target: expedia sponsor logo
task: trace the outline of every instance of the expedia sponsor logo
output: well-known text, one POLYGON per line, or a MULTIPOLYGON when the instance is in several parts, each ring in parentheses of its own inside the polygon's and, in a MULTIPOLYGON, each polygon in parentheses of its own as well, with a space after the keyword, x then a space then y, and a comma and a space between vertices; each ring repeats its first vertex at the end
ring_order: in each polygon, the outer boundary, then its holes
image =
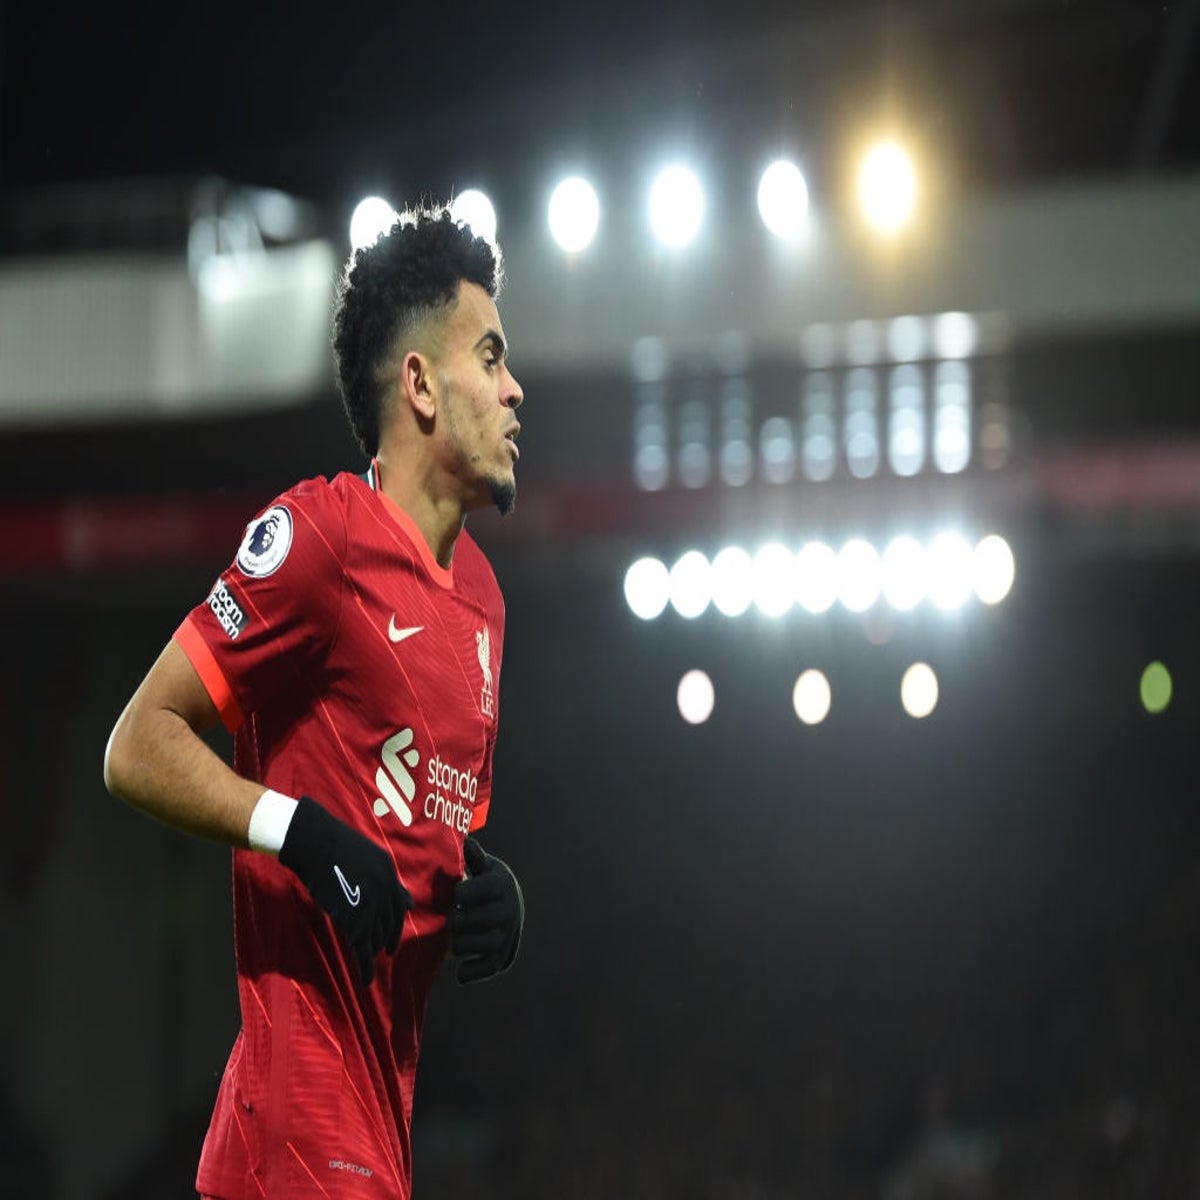
POLYGON ((237 639, 246 623, 246 616, 222 580, 218 579, 207 600, 208 605, 231 640, 237 639))

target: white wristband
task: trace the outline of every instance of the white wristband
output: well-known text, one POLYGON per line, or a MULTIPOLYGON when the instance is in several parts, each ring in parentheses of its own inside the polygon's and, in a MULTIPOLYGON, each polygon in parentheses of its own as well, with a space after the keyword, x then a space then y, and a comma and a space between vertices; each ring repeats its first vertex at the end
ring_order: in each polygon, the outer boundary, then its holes
POLYGON ((249 844, 252 849, 277 856, 282 845, 298 803, 295 799, 268 789, 262 794, 251 814, 248 831, 249 844))

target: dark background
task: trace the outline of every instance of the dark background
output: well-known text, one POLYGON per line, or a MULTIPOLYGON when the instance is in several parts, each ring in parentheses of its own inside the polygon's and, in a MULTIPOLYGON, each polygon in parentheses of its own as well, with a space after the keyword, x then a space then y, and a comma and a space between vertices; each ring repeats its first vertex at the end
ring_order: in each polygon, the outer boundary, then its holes
MULTIPOLYGON (((506 593, 508 623, 489 845, 519 871, 530 914, 520 961, 503 980, 470 990, 441 979, 430 1004, 414 1125, 417 1196, 1186 1197, 1200 1194, 1196 928, 1200 910, 1200 814, 1195 795, 1200 507, 1123 487, 1085 501, 1064 472, 1140 446, 1194 448, 1200 363, 1194 322, 1171 327, 1031 332, 996 363, 1020 423, 1020 454, 1000 477, 927 490, 926 503, 1001 523, 1018 559, 1014 593, 996 609, 937 614, 638 621, 621 595, 624 567, 649 544, 666 554, 737 523, 716 495, 639 494, 629 481, 631 386, 623 365, 525 370, 520 497, 513 517, 472 519, 506 593), (938 669, 942 701, 927 721, 906 718, 896 701, 899 674, 918 657, 938 669), (808 729, 791 714, 791 684, 805 666, 824 669, 835 693, 828 721, 808 729), (679 675, 699 665, 713 677, 718 703, 709 723, 687 727, 674 706, 679 675), (1158 717, 1141 709, 1137 678, 1154 657, 1170 665, 1176 695, 1158 717)), ((368 190, 408 199, 485 186, 503 214, 529 210, 560 159, 588 160, 615 187, 648 144, 666 137, 705 151, 729 191, 764 147, 803 145, 817 204, 839 196, 841 142, 864 109, 897 112, 943 155, 964 195, 1191 177, 1200 165, 1200 58, 1195 0, 1025 0, 581 6, 550 13, 492 6, 88 7, 49 2, 0 6, 0 242, 9 260, 169 242, 172 222, 99 219, 113 186, 215 176, 301 196, 342 253, 349 209, 368 190)), ((162 830, 105 796, 99 769, 107 732, 153 657, 232 552, 244 519, 299 476, 362 468, 330 388, 281 412, 155 421, 20 422, 0 427, 0 519, 9 534, 0 576, 1 993, 0 1196, 185 1196, 237 1018, 226 852, 162 830), (82 564, 29 553, 31 522, 128 503, 142 513, 200 501, 219 515, 187 553, 100 555, 82 564)), ((894 488, 841 480, 787 491, 795 532, 812 531, 815 513, 888 512, 894 488)), ((770 395, 787 364, 756 363, 758 392, 770 395)))

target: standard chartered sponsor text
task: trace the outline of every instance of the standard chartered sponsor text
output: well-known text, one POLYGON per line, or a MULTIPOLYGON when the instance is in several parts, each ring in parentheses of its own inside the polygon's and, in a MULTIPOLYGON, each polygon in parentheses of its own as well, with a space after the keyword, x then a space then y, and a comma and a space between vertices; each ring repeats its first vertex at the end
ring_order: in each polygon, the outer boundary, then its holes
POLYGON ((464 834, 468 832, 478 788, 478 777, 469 769, 461 770, 435 756, 428 761, 427 783, 434 789, 427 794, 424 804, 424 815, 430 819, 439 820, 464 834))
MULTIPOLYGON (((478 776, 469 768, 459 768, 435 754, 427 763, 426 779, 429 789, 422 804, 422 814, 427 819, 439 821, 465 834, 469 830, 478 790, 478 776)), ((382 817, 391 808, 405 826, 412 824, 413 811, 409 804, 416 794, 416 782, 409 768, 415 772, 421 756, 414 742, 413 730, 406 727, 385 741, 381 753, 383 764, 376 771, 376 785, 382 796, 375 803, 375 814, 382 817)))

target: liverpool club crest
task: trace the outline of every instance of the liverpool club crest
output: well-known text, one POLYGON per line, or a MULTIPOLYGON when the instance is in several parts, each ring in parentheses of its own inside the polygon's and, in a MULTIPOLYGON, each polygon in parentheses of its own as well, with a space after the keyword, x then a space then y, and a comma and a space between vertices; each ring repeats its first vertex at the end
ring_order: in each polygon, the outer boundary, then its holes
POLYGON ((491 654, 489 630, 485 624, 483 629, 475 633, 479 661, 482 673, 482 687, 480 699, 481 712, 488 717, 494 717, 494 704, 493 675, 491 665, 491 654))

